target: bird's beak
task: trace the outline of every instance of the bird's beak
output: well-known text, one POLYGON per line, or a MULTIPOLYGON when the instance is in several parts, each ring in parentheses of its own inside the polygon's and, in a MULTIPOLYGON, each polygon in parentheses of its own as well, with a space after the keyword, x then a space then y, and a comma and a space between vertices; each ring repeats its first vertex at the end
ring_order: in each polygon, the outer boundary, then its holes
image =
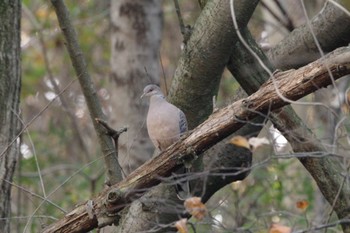
POLYGON ((145 93, 143 93, 140 98, 141 100, 145 95, 145 93))

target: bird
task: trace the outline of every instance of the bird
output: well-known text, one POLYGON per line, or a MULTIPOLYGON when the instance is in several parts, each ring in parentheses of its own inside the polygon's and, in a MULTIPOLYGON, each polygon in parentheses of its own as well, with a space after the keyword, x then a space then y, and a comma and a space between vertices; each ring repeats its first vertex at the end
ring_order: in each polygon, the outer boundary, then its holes
MULTIPOLYGON (((155 147, 161 152, 180 139, 181 136, 188 130, 188 126, 186 117, 182 110, 167 101, 164 95, 159 86, 152 84, 145 86, 141 98, 146 97, 150 97, 150 103, 148 111, 146 123, 147 123, 147 130, 150 138, 155 147)), ((190 183, 187 181, 183 182, 180 182, 175 185, 175 189, 178 197, 181 200, 185 200, 190 194, 190 183)), ((175 177, 183 173, 189 172, 189 168, 181 168, 174 173, 176 173, 175 177)))
POLYGON ((155 147, 161 151, 163 151, 175 142, 179 140, 182 135, 188 130, 187 120, 185 115, 183 111, 174 105, 168 102, 165 97, 159 86, 152 84, 145 86, 141 98, 150 97, 150 102, 147 117, 147 128, 148 134, 151 140, 155 147))

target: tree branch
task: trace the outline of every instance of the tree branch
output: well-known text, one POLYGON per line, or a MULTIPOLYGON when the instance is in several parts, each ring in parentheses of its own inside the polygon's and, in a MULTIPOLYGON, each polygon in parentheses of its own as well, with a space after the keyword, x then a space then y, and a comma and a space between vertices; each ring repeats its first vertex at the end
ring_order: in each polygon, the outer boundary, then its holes
POLYGON ((89 212, 84 205, 79 206, 72 211, 62 219, 45 229, 44 232, 51 232, 55 231, 66 232, 78 232, 87 231, 97 227, 102 227, 108 224, 112 224, 114 220, 114 216, 133 200, 138 198, 149 188, 161 182, 161 177, 169 176, 172 172, 181 166, 184 160, 190 160, 198 156, 210 147, 230 134, 241 127, 244 123, 249 121, 261 113, 267 113, 290 103, 281 99, 276 90, 283 94, 285 99, 296 100, 320 88, 331 84, 331 79, 329 76, 328 69, 332 72, 333 78, 337 79, 345 75, 350 74, 350 48, 340 48, 321 59, 297 70, 293 70, 286 72, 278 72, 255 93, 226 107, 215 112, 204 122, 200 125, 189 135, 183 138, 158 156, 147 162, 132 173, 124 180, 100 193, 96 198, 92 200, 93 214, 91 218, 91 209, 89 212))
POLYGON ((117 157, 117 151, 113 144, 112 139, 103 132, 105 132, 103 127, 95 121, 96 118, 104 120, 107 118, 104 115, 91 78, 87 70, 87 66, 82 52, 78 43, 77 34, 70 20, 69 13, 62 0, 51 0, 53 6, 54 6, 60 27, 67 43, 66 44, 72 63, 80 84, 86 101, 93 124, 97 134, 102 151, 104 155, 107 178, 107 183, 114 184, 123 179, 119 163, 117 157))
MULTIPOLYGON (((320 51, 318 49, 308 26, 305 24, 291 32, 288 36, 267 52, 267 55, 276 68, 285 70, 302 66, 321 57, 320 51)), ((350 39, 350 18, 349 13, 345 8, 343 9, 339 8, 334 2, 326 1, 324 8, 311 20, 311 27, 322 48, 325 53, 329 52, 339 47, 348 45, 350 39)))

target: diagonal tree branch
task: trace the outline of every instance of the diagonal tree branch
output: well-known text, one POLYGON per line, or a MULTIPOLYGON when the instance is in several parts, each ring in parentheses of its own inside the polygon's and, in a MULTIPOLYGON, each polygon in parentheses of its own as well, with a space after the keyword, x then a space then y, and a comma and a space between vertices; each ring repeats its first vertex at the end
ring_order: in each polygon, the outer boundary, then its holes
POLYGON ((139 197, 149 188, 161 182, 161 177, 169 176, 172 172, 181 166, 183 161, 192 159, 198 156, 213 145, 241 127, 246 122, 259 115, 259 113, 267 113, 288 104, 284 99, 296 100, 332 83, 328 70, 331 71, 334 79, 338 79, 345 75, 350 74, 350 48, 340 48, 329 54, 323 58, 297 70, 292 70, 285 72, 278 72, 255 93, 226 107, 215 112, 204 122, 193 130, 191 134, 183 138, 158 156, 147 162, 132 173, 124 180, 100 193, 95 199, 88 201, 90 207, 88 208, 84 205, 79 206, 72 211, 63 218, 45 229, 44 232, 78 232, 87 231, 113 223, 115 215, 131 202, 139 197), (282 100, 276 90, 283 94, 284 98, 282 100))
POLYGON ((107 118, 104 115, 91 78, 88 72, 86 63, 82 52, 78 43, 77 34, 70 20, 69 13, 63 1, 61 0, 51 0, 53 6, 54 6, 60 27, 67 42, 66 45, 75 71, 82 89, 94 127, 96 131, 102 151, 104 155, 107 178, 107 183, 114 184, 121 180, 122 180, 122 174, 117 157, 117 152, 110 137, 106 135, 103 127, 93 119, 100 119, 104 120, 107 118))

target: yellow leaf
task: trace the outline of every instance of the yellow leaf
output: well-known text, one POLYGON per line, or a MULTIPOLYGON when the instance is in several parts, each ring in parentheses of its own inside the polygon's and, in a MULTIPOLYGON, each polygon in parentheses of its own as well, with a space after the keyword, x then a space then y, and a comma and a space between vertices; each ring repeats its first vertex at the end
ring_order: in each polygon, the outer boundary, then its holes
POLYGON ((199 197, 190 197, 185 200, 184 205, 186 209, 186 211, 190 213, 192 216, 198 220, 202 220, 205 216, 207 214, 207 210, 205 205, 201 202, 201 198, 199 197))
POLYGON ((241 136, 234 136, 229 142, 234 145, 240 147, 242 147, 246 148, 250 150, 250 146, 248 141, 245 137, 241 136))

